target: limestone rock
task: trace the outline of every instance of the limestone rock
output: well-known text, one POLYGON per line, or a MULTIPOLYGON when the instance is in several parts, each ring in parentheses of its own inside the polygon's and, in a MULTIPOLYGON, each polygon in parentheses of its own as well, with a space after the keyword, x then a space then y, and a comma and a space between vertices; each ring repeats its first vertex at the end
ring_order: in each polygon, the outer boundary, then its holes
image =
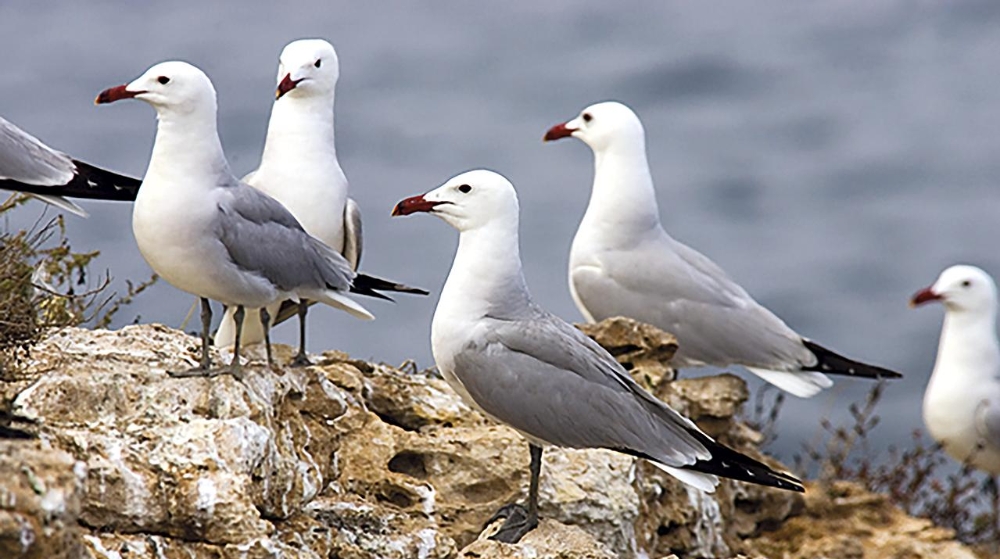
POLYGON ((662 331, 653 326, 623 317, 614 317, 595 324, 579 324, 578 328, 601 345, 625 367, 639 384, 658 395, 659 387, 675 378, 675 373, 668 363, 678 348, 677 340, 673 335, 662 331))
POLYGON ((506 544, 482 538, 462 550, 458 557, 464 559, 612 559, 618 557, 591 535, 579 528, 562 524, 555 521, 542 519, 537 528, 526 535, 516 544, 506 544))
POLYGON ((84 465, 78 462, 65 452, 45 448, 39 441, 0 441, 0 557, 7 559, 71 559, 79 556, 81 531, 77 523, 80 507, 83 480, 85 473, 84 465))
POLYGON ((809 484, 807 488, 806 514, 789 520, 775 530, 749 541, 749 547, 757 553, 770 557, 784 557, 790 559, 825 557, 833 559, 860 559, 866 557, 891 557, 953 559, 976 559, 976 555, 967 547, 955 541, 951 531, 933 525, 929 520, 910 517, 890 504, 884 496, 869 493, 855 483, 837 481, 826 487, 819 484, 809 484))
POLYGON ((408 373, 382 365, 372 365, 364 362, 350 361, 363 375, 365 403, 369 409, 385 421, 407 430, 418 430, 427 426, 483 425, 487 422, 481 415, 473 411, 458 398, 443 379, 430 377, 426 372, 420 374, 412 362, 408 367, 408 373))
MULTIPOLYGON (((965 550, 922 521, 892 516, 876 497, 850 493, 823 499, 725 481, 713 496, 687 489, 654 466, 608 450, 546 449, 540 489, 542 525, 516 546, 481 540, 482 525, 500 506, 525 498, 528 481, 528 444, 512 429, 493 424, 463 404, 443 381, 430 373, 365 363, 338 352, 324 353, 311 368, 267 370, 255 348, 244 378, 174 379, 165 373, 196 365, 199 340, 162 326, 144 325, 114 331, 58 330, 35 349, 28 369, 0 380, 0 400, 20 416, 32 419, 40 441, 0 442, 0 557, 254 559, 258 558, 325 559, 553 557, 731 557, 740 552, 759 557, 805 557, 806 552, 789 551, 790 541, 817 554, 853 553, 868 546, 913 554, 965 550), (842 527, 834 521, 868 509, 893 522, 879 524, 861 513, 842 527), (894 529, 915 535, 909 544, 892 534, 894 529), (811 529, 819 520, 831 523, 822 533, 811 529)), ((659 395, 722 441, 758 458, 758 435, 733 418, 748 395, 744 382, 727 375, 652 384, 659 395)), ((617 319, 598 326, 596 337, 614 348, 642 379, 671 378, 665 360, 673 340, 654 329, 617 319)), ((276 345, 278 363, 288 362, 294 350, 276 345)), ((217 363, 230 356, 213 350, 217 363)))

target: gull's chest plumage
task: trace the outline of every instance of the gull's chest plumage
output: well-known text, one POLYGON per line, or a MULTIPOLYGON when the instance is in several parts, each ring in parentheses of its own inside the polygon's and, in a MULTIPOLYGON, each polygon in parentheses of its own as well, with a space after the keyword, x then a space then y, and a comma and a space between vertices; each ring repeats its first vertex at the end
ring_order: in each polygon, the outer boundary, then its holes
POLYGON ((198 193, 178 192, 183 188, 154 181, 143 182, 133 208, 133 231, 139 250, 152 269, 171 285, 193 294, 226 302, 231 298, 220 292, 228 278, 220 277, 225 268, 218 265, 230 259, 215 230, 219 227, 216 194, 210 189, 198 193))
POLYGON ((262 166, 249 180, 251 185, 281 202, 309 233, 337 251, 342 251, 344 244, 344 216, 347 197, 347 182, 338 165, 314 157, 299 157, 298 160, 290 160, 281 165, 262 166))

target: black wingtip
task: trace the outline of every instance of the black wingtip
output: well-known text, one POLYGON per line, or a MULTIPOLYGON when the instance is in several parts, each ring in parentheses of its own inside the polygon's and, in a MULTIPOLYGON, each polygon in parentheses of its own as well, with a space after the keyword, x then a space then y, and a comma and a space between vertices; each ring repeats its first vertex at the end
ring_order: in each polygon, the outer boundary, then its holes
POLYGON ((886 379, 903 378, 900 373, 884 368, 855 361, 823 347, 807 339, 803 339, 804 345, 817 357, 817 365, 802 370, 820 372, 828 374, 877 379, 886 379))
MULTIPOLYGON (((688 432, 700 441, 711 454, 711 460, 700 460, 693 464, 681 468, 715 476, 794 492, 805 493, 805 487, 800 480, 789 474, 775 470, 765 464, 717 442, 700 432, 690 431, 688 432)), ((647 454, 627 449, 615 448, 614 450, 654 462, 659 462, 647 454)))
POLYGON ((697 462, 692 466, 685 468, 700 472, 745 482, 801 493, 805 492, 804 486, 800 480, 789 474, 775 470, 765 464, 739 452, 716 442, 704 435, 699 433, 702 442, 713 456, 710 460, 697 462))
POLYGON ((429 291, 418 288, 408 286, 395 282, 375 277, 363 273, 356 276, 351 288, 350 292, 391 301, 393 300, 379 291, 384 291, 422 295, 429 295, 429 291))
POLYGON ((78 171, 73 180, 66 186, 67 192, 59 194, 72 197, 120 201, 135 201, 142 180, 99 168, 77 160, 72 160, 78 171))
POLYGON ((135 201, 141 180, 102 169, 73 159, 76 170, 71 180, 64 184, 28 184, 8 179, 0 179, 0 189, 16 191, 33 194, 100 200, 123 201, 135 201))

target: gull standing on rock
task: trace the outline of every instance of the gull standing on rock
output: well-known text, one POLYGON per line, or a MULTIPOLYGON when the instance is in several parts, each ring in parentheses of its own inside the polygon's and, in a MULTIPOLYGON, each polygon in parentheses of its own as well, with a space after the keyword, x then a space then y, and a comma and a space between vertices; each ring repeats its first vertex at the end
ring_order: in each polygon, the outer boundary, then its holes
MULTIPOLYGON (((342 254, 355 271, 358 267, 362 252, 362 225, 359 207, 348 195, 348 181, 338 161, 335 144, 334 121, 335 88, 339 77, 339 61, 333 46, 323 39, 305 39, 292 42, 284 48, 279 58, 278 83, 260 167, 242 179, 248 184, 281 202, 308 232, 342 254)), ((296 304, 278 302, 265 309, 274 325, 297 313, 300 320, 300 346, 293 365, 309 364, 305 349, 307 301, 301 300, 296 304)), ((234 308, 228 308, 214 338, 217 346, 230 346, 235 340, 234 308)), ((245 345, 263 341, 263 322, 252 320, 244 323, 241 338, 245 345)), ((382 281, 372 286, 379 290, 423 294, 428 292, 388 281, 382 281)))
POLYGON ((804 490, 798 480, 713 441, 692 422, 639 387, 607 351, 572 326, 533 303, 522 274, 518 236, 519 207, 515 190, 508 180, 492 171, 478 170, 458 175, 433 191, 401 201, 393 210, 393 216, 425 211, 441 218, 460 232, 459 248, 433 317, 431 337, 433 354, 440 372, 465 401, 496 421, 512 426, 529 441, 531 476, 527 511, 516 505, 505 506, 494 518, 507 518, 494 538, 513 543, 537 525, 538 486, 544 445, 610 449, 649 460, 686 484, 712 493, 720 476, 795 491, 804 490))
MULTIPOLYGON (((171 61, 153 66, 133 82, 104 90, 95 101, 99 104, 132 98, 148 102, 157 111, 158 126, 150 162, 133 208, 133 232, 142 255, 157 274, 176 287, 200 297, 202 310, 202 366, 177 376, 200 376, 227 372, 240 376, 239 334, 236 338, 231 366, 211 372, 208 349, 211 318, 210 299, 234 307, 237 328, 243 320, 246 308, 261 308, 284 299, 310 298, 347 311, 360 318, 371 319, 373 315, 348 297, 355 275, 349 263, 337 252, 306 232, 287 209, 274 199, 236 179, 231 172, 218 137, 216 93, 208 77, 201 70, 185 62, 171 61)), ((271 362, 266 315, 262 314, 269 366, 271 362)))
POLYGON ((590 202, 574 239, 570 253, 569 286, 577 308, 591 323, 618 315, 646 322, 675 335, 680 346, 672 362, 678 367, 741 365, 781 389, 800 397, 811 397, 833 384, 826 374, 871 378, 898 378, 899 373, 845 358, 800 335, 755 300, 710 259, 670 237, 661 226, 654 188, 646 157, 645 134, 641 122, 631 109, 618 102, 602 102, 586 108, 574 119, 551 128, 544 136, 545 142, 573 136, 587 144, 594 152, 595 172, 590 202))
POLYGON ((984 271, 974 266, 958 265, 944 270, 933 285, 918 292, 911 298, 911 305, 915 306, 934 301, 941 302, 946 309, 936 361, 924 396, 923 417, 931 436, 955 459, 996 476, 1000 474, 1000 347, 996 333, 997 288, 992 278, 984 271))
POLYGON ((140 180, 111 172, 74 159, 51 148, 0 116, 0 189, 24 192, 57 207, 82 217, 89 215, 85 210, 63 196, 93 199, 130 201, 135 199, 140 180))

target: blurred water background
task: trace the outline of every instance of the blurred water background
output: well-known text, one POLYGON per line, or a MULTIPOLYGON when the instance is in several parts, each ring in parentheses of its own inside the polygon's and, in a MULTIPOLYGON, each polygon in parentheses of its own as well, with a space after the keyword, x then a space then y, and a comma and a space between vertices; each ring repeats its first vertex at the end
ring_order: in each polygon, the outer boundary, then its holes
MULTIPOLYGON (((458 172, 484 166, 506 174, 518 188, 522 207, 522 252, 528 281, 538 302, 568 320, 580 320, 565 282, 569 245, 590 194, 591 152, 577 141, 541 144, 543 131, 597 100, 616 99, 631 105, 644 121, 664 226, 676 237, 703 251, 799 332, 845 354, 902 371, 907 377, 887 387, 875 444, 908 444, 910 431, 921 426, 920 399, 935 356, 941 309, 908 310, 907 298, 952 263, 969 262, 1000 275, 1000 95, 1000 3, 990 1, 666 2, 547 1, 530 3, 265 1, 161 3, 52 1, 0 2, 0 114, 51 144, 86 161, 141 176, 146 168, 155 127, 154 112, 142 102, 93 107, 92 98, 103 88, 129 81, 158 61, 184 58, 210 74, 219 93, 221 133, 231 164, 239 175, 257 165, 274 90, 278 52, 291 39, 323 36, 336 46, 342 63, 337 102, 338 152, 365 217, 365 271, 439 291, 450 266, 458 235, 435 218, 390 219, 389 211, 398 199, 431 189, 458 172)), ((399 297, 397 305, 365 302, 380 319, 364 323, 327 308, 310 313, 310 350, 342 349, 357 357, 397 364, 409 358, 430 367, 429 326, 437 296, 425 298, 399 297)), ((83 202, 92 218, 66 220, 75 249, 102 251, 96 268, 110 270, 120 291, 126 278, 143 279, 150 274, 132 239, 128 204, 83 202)), ((791 400, 783 411, 775 451, 786 460, 819 431, 819 416, 843 419, 847 404, 864 396, 869 383, 839 379, 835 388, 812 400, 791 400)), ((179 326, 193 298, 162 282, 120 314, 116 327, 136 319, 179 326)), ((30 227, 45 207, 35 202, 19 209, 5 226, 30 227)), ((283 326, 275 333, 279 342, 294 343, 297 327, 283 326)))

